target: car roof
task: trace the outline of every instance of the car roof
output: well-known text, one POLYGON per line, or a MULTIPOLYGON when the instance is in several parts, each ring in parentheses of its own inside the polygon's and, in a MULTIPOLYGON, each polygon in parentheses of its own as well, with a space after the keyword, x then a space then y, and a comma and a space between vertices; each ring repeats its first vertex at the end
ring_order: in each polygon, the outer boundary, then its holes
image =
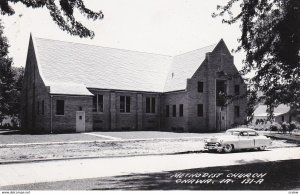
POLYGON ((238 132, 250 131, 255 132, 255 130, 254 129, 246 128, 232 128, 234 129, 229 129, 226 131, 230 131, 228 132, 233 131, 240 131, 238 132))

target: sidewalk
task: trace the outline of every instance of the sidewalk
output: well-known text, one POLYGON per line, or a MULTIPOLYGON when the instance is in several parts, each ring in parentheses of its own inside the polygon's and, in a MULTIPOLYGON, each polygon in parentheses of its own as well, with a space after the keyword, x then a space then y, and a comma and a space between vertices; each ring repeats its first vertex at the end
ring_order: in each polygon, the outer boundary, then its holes
POLYGON ((270 137, 272 137, 278 139, 282 139, 296 141, 299 143, 300 143, 300 136, 298 135, 290 134, 286 133, 288 134, 271 133, 269 134, 265 134, 265 136, 270 137))
POLYGON ((136 173, 151 173, 169 171, 218 166, 225 166, 263 162, 283 160, 300 159, 300 147, 294 148, 283 148, 264 151, 248 152, 240 152, 228 154, 217 154, 211 153, 189 154, 168 155, 152 156, 142 156, 130 157, 110 158, 88 159, 53 161, 34 163, 27 163, 0 165, 0 170, 1 174, 0 179, 0 190, 2 186, 20 184, 25 184, 41 182, 50 182, 68 180, 92 178, 125 175, 136 173))

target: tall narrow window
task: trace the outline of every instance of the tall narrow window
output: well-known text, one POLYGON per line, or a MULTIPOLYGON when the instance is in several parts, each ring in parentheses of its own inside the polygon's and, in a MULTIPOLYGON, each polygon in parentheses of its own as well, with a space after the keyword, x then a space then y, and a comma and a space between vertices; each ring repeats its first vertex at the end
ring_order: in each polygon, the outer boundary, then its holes
POLYGON ((216 105, 219 106, 224 106, 226 102, 226 86, 227 88, 226 83, 224 80, 216 80, 216 105))
POLYGON ((131 101, 130 96, 120 96, 120 112, 122 113, 126 113, 124 112, 129 113, 130 111, 130 107, 131 101))
POLYGON ((64 100, 56 100, 56 115, 64 115, 64 100))
POLYGON ((128 114, 130 112, 130 108, 131 100, 129 96, 126 96, 126 104, 125 102, 126 106, 125 110, 128 114))
POLYGON ((198 82, 198 91, 199 93, 203 93, 203 82, 198 82))
POLYGON ((40 114, 40 101, 38 101, 37 104, 37 114, 40 114))
POLYGON ((151 101, 150 97, 147 97, 146 100, 146 113, 150 113, 151 101))
POLYGON ((198 117, 203 117, 203 104, 198 104, 197 109, 197 113, 198 117))
POLYGON ((176 105, 173 105, 172 108, 172 116, 175 117, 176 117, 176 105))
POLYGON ((93 112, 97 112, 97 95, 94 95, 93 98, 93 112))
POLYGON ((239 106, 235 106, 234 109, 235 117, 240 117, 240 107, 239 106))
POLYGON ((103 95, 95 94, 93 97, 93 112, 103 112, 103 95))
POLYGON ((166 117, 169 117, 169 105, 166 105, 166 117))
POLYGON ((235 95, 240 95, 240 86, 239 85, 235 85, 234 92, 235 90, 235 95))
POLYGON ((156 105, 155 97, 147 97, 146 100, 146 113, 155 113, 156 105))
POLYGON ((151 112, 154 113, 155 113, 156 106, 156 102, 155 97, 152 97, 151 102, 151 112))
POLYGON ((180 104, 179 107, 179 116, 182 117, 183 115, 183 104, 180 104))
POLYGON ((42 115, 44 115, 45 108, 44 101, 43 99, 42 101, 42 115))
POLYGON ((125 112, 125 96, 120 96, 120 112, 125 112))
POLYGON ((103 112, 103 95, 98 95, 98 112, 103 112))

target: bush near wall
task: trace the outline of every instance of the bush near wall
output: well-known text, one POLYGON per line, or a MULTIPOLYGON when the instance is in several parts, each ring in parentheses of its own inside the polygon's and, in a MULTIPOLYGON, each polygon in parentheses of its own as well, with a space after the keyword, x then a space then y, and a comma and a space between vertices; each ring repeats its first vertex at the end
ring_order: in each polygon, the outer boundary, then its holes
POLYGON ((241 127, 246 127, 260 131, 276 131, 280 133, 285 133, 289 132, 290 133, 295 131, 299 131, 300 129, 300 123, 296 121, 293 121, 289 123, 287 122, 279 123, 275 122, 271 123, 272 122, 267 122, 255 124, 251 124, 247 126, 238 126, 241 127))
POLYGON ((12 117, 6 116, 4 117, 5 119, 1 122, 0 123, 0 129, 20 129, 20 121, 18 117, 12 117))

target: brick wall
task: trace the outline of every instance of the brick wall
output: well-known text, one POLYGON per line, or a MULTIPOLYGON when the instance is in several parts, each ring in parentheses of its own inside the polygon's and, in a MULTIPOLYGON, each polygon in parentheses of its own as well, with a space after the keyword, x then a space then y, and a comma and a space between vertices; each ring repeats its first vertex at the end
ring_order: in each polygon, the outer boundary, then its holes
POLYGON ((110 92, 108 91, 99 90, 95 89, 90 89, 91 92, 95 95, 102 95, 103 97, 103 112, 92 112, 93 118, 93 130, 97 131, 108 130, 110 129, 110 92))
POLYGON ((80 110, 85 111, 85 131, 92 131, 93 127, 92 101, 92 97, 88 96, 63 96, 53 95, 52 100, 52 129, 53 133, 74 132, 76 132, 76 111, 80 110), (64 115, 57 115, 56 112, 56 106, 57 100, 64 100, 64 115))
MULTIPOLYGON (((37 63, 37 59, 35 55, 32 38, 30 38, 28 51, 25 72, 22 89, 21 102, 21 125, 23 130, 28 132, 35 133, 51 133, 51 98, 49 92, 49 87, 46 87, 40 74, 37 63), (42 106, 44 101, 44 109, 42 106)), ((74 96, 54 96, 52 100, 52 132, 76 132, 76 111, 78 110, 78 106, 81 105, 86 112, 86 131, 92 131, 92 120, 93 120, 91 112, 92 104, 92 97, 74 96), (65 116, 55 116, 56 106, 56 99, 65 99, 65 116)))
MULTIPOLYGON (((212 53, 208 53, 205 60, 199 68, 192 77, 192 78, 188 80, 187 87, 187 91, 188 115, 188 127, 190 131, 204 132, 205 131, 215 131, 217 127, 216 122, 216 112, 217 108, 216 103, 216 80, 224 80, 226 84, 227 88, 227 95, 234 95, 234 89, 235 85, 240 85, 240 94, 246 93, 246 86, 240 76, 230 79, 217 73, 222 71, 227 75, 232 75, 238 73, 237 69, 233 63, 233 56, 229 52, 224 44, 220 43, 212 53), (203 104, 204 112, 203 117, 197 117, 197 104, 203 104), (203 82, 203 93, 199 93, 197 89, 199 81, 203 82)), ((246 99, 244 98, 233 102, 226 107, 225 106, 226 116, 226 125, 228 129, 235 123, 242 123, 246 118, 246 99), (235 117, 234 112, 234 106, 240 106, 240 117, 235 117)))
POLYGON ((186 131, 188 130, 187 126, 188 114, 189 113, 187 103, 186 94, 185 90, 180 92, 176 92, 166 93, 162 95, 163 102, 163 106, 161 107, 163 110, 161 117, 163 118, 163 127, 165 130, 178 131, 186 131), (179 108, 180 104, 183 104, 183 116, 179 116, 179 108), (169 117, 166 117, 166 106, 169 105, 169 117), (173 113, 173 105, 176 105, 176 115, 174 118, 173 113))
POLYGON ((123 130, 136 130, 137 126, 137 118, 136 114, 137 106, 137 102, 136 93, 122 92, 116 92, 115 104, 116 108, 116 129, 123 130), (120 110, 120 96, 129 96, 130 98, 130 111, 128 114, 127 112, 121 113, 120 110))
POLYGON ((160 101, 159 94, 155 93, 145 93, 125 91, 111 91, 96 89, 89 89, 94 94, 103 95, 103 112, 93 112, 93 130, 101 130, 99 131, 108 130, 155 130, 159 129, 160 125, 160 101), (130 113, 124 112, 125 113, 120 112, 120 96, 130 96, 130 113), (155 113, 146 113, 146 97, 151 97, 155 98, 155 113))
POLYGON ((50 97, 48 93, 48 89, 45 85, 39 73, 36 56, 35 57, 32 39, 30 38, 28 51, 25 72, 22 89, 21 102, 21 126, 24 131, 36 133, 41 132, 49 132, 50 128, 50 97), (38 112, 38 102, 42 103, 40 102, 44 101, 44 114, 38 112))
POLYGON ((156 130, 160 129, 161 123, 160 117, 161 107, 161 102, 160 95, 157 94, 145 93, 140 95, 142 95, 142 105, 143 103, 142 110, 142 129, 147 130, 156 130), (155 113, 146 113, 146 99, 147 97, 151 98, 155 98, 155 113))

